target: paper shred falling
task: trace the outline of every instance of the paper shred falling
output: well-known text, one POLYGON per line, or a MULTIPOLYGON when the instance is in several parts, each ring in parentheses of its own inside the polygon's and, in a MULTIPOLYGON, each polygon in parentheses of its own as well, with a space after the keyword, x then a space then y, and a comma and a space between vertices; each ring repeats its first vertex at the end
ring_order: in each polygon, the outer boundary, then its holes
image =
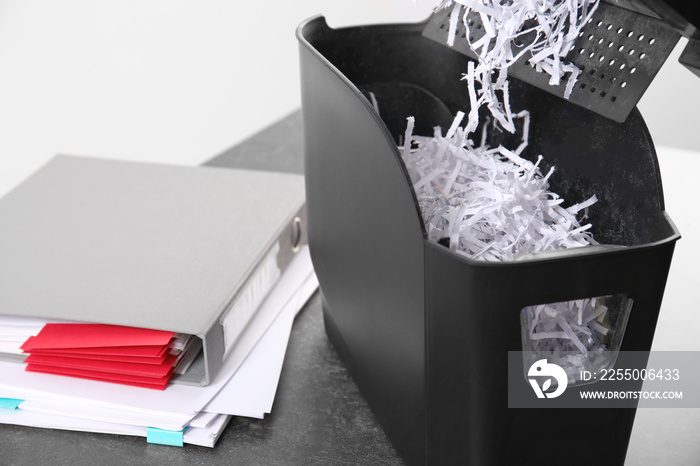
POLYGON ((490 261, 516 259, 522 256, 552 250, 574 248, 596 243, 589 231, 591 224, 580 225, 575 215, 598 201, 595 196, 568 209, 561 206, 564 200, 550 190, 548 181, 554 171, 553 167, 544 177, 540 171, 541 155, 534 164, 520 155, 527 145, 529 114, 521 111, 516 117, 523 120, 523 141, 514 152, 502 146, 491 148, 485 144, 487 125, 483 125, 481 144, 477 146, 469 139, 467 130, 459 125, 465 115, 459 112, 445 137, 437 127, 432 138, 413 135, 414 117, 409 117, 403 146, 399 148, 412 181, 429 240, 445 245, 449 244, 450 249, 473 259, 490 261))
POLYGON ((478 57, 478 64, 474 67, 470 61, 468 72, 463 78, 468 82, 471 108, 467 129, 469 133, 478 127, 478 109, 485 105, 495 120, 506 130, 513 133, 515 129, 508 96, 508 68, 522 56, 529 56, 528 63, 539 72, 544 72, 550 75, 549 85, 557 86, 566 81, 564 97, 568 99, 581 71, 572 63, 566 62, 566 58, 582 28, 591 18, 598 6, 600 0, 444 0, 437 9, 452 7, 447 42, 449 46, 454 46, 456 25, 460 15, 467 31, 464 38, 478 57), (484 35, 479 31, 471 31, 476 16, 480 20, 479 27, 483 27, 484 35))

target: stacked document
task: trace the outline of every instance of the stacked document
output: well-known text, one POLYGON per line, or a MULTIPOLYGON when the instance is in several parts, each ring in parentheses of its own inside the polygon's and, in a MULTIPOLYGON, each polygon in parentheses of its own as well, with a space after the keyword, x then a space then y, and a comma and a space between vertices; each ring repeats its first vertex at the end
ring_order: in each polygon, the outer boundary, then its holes
POLYGON ((157 330, 100 324, 46 323, 36 336, 29 337, 21 347, 24 353, 31 353, 25 360, 27 371, 63 375, 163 390, 175 372, 187 358, 188 354, 194 354, 191 336, 157 330))
POLYGON ((317 287, 302 227, 305 219, 303 181, 300 176, 256 171, 158 165, 61 156, 53 160, 0 201, 0 223, 9 226, 0 231, 0 391, 0 423, 141 436, 154 443, 213 446, 232 414, 262 418, 271 409, 293 318, 317 287))

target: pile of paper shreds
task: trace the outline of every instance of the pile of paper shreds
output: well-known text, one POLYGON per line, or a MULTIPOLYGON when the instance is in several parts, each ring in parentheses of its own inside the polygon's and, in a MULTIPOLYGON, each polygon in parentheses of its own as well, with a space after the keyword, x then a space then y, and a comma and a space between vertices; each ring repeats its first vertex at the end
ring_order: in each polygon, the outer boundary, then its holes
POLYGON ((454 251, 474 259, 487 260, 506 260, 544 251, 584 246, 595 242, 588 230, 591 224, 581 226, 576 218, 576 214, 598 201, 594 195, 584 202, 567 208, 561 206, 564 200, 550 190, 548 181, 554 170, 553 166, 544 177, 539 168, 542 156, 534 163, 519 156, 527 144, 529 117, 527 111, 517 115, 524 120, 523 142, 514 152, 502 146, 491 148, 485 144, 487 129, 484 125, 481 142, 478 146, 470 140, 466 131, 460 125, 465 113, 459 112, 447 134, 443 136, 439 127, 431 138, 412 135, 414 123, 413 117, 409 117, 402 154, 403 159, 412 180, 429 239, 447 246, 454 251))
MULTIPOLYGON (((442 244, 456 253, 477 260, 495 261, 514 260, 525 255, 597 244, 589 231, 591 223, 580 225, 577 215, 585 219, 587 208, 598 201, 595 195, 580 203, 566 208, 562 206, 564 199, 549 190, 549 180, 554 172, 554 166, 543 176, 540 167, 542 156, 534 163, 520 156, 527 145, 529 114, 521 111, 515 118, 523 118, 523 139, 519 147, 512 151, 502 146, 491 148, 486 144, 488 124, 483 126, 480 144, 475 144, 460 124, 465 115, 460 111, 444 137, 441 128, 436 127, 432 138, 413 135, 414 118, 409 116, 404 144, 400 151, 414 188, 429 240, 442 244)), ((605 337, 611 330, 606 318, 609 311, 600 299, 590 298, 585 300, 544 304, 536 307, 527 330, 526 345, 528 351, 535 352, 534 360, 547 358, 561 365, 573 380, 584 369, 607 367, 612 361, 605 337)))

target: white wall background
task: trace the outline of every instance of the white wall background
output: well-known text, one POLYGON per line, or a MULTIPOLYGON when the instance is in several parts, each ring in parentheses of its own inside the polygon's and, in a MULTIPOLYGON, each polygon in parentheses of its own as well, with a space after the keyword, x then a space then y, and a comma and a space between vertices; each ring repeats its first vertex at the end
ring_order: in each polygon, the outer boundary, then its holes
MULTIPOLYGON (((332 27, 370 23, 415 21, 426 17, 438 0, 371 0, 271 0, 265 1, 215 0, 0 0, 0 195, 57 152, 116 158, 197 164, 221 152, 300 106, 297 47, 294 31, 300 20, 322 12, 332 27)), ((700 81, 675 62, 667 67, 641 104, 657 143, 700 148, 695 129, 700 101, 700 81)))
POLYGON ((126 159, 161 161, 182 164, 197 164, 221 152, 300 106, 296 27, 304 19, 322 12, 332 27, 365 23, 408 20, 416 17, 412 0, 301 0, 295 1, 177 0, 0 0, 0 195, 58 152, 126 159))

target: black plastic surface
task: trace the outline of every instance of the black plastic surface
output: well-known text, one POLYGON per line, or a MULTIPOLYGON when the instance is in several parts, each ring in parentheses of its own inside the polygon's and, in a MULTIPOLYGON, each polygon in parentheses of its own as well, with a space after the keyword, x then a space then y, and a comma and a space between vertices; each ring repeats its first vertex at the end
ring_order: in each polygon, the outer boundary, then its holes
MULTIPOLYGON (((307 197, 311 254, 324 296, 324 318, 328 334, 397 450, 411 464, 464 464, 485 465, 536 464, 544 448, 552 448, 554 438, 596 432, 598 454, 613 464, 623 464, 635 410, 550 411, 506 409, 506 351, 520 349, 520 310, 527 305, 628 292, 635 299, 622 350, 649 350, 674 246, 679 234, 664 212, 662 189, 654 148, 641 116, 635 111, 622 125, 526 85, 513 83, 511 97, 515 107, 529 107, 534 120, 527 157, 533 159, 540 153, 559 168, 552 188, 574 203, 597 193, 602 202, 590 214, 598 241, 629 246, 610 249, 588 249, 533 257, 523 262, 481 263, 455 255, 442 246, 427 243, 414 195, 396 146, 403 120, 398 109, 411 108, 397 93, 380 91, 394 84, 422 89, 412 93, 423 105, 412 110, 418 121, 444 115, 443 106, 454 112, 466 109, 466 85, 458 79, 467 66, 463 56, 420 36, 422 24, 329 29, 321 17, 300 25, 303 112, 305 125, 307 197), (362 92, 375 91, 384 123, 362 92), (578 426, 542 437, 537 434, 554 426, 570 426, 574 418, 578 426)), ((568 457, 567 464, 588 464, 589 457, 568 457)))
POLYGON ((424 322, 424 263, 421 225, 400 160, 380 156, 391 149, 391 143, 380 121, 339 75, 330 72, 314 50, 302 47, 301 51, 305 128, 308 225, 309 242, 314 244, 312 259, 324 293, 331 297, 334 314, 325 316, 326 327, 362 392, 371 393, 367 398, 388 434, 413 457, 423 457, 425 449, 425 412, 426 394, 424 322), (384 175, 381 180, 366 172, 370 166, 384 175))

